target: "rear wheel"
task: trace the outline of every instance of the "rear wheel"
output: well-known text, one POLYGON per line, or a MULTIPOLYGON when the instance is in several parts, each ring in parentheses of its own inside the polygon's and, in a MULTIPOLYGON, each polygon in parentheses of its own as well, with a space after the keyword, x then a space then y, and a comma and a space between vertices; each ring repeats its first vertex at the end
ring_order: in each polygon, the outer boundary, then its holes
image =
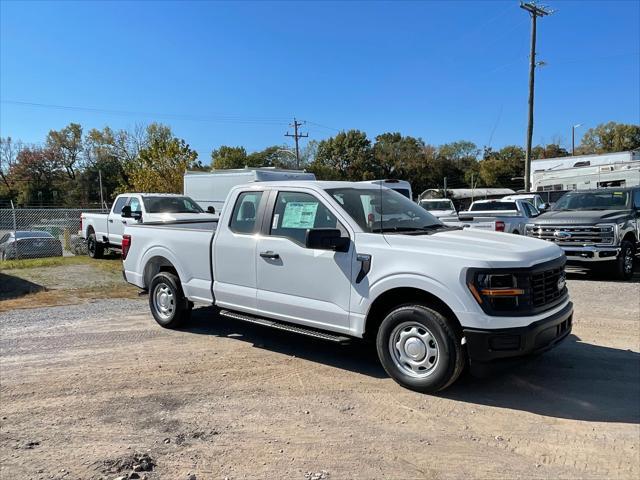
POLYGON ((423 305, 404 305, 391 311, 383 321, 378 331, 376 343, 380 360, 387 373, 396 381, 403 386, 416 391, 428 393, 442 390, 454 382, 462 372, 465 362, 460 338, 446 317, 436 310, 423 305))
POLYGON ((176 328, 180 326, 190 318, 192 304, 185 298, 181 288, 179 278, 174 274, 167 272, 161 272, 152 278, 149 290, 149 303, 152 314, 155 320, 164 328, 176 328))
POLYGON ((104 249, 103 245, 98 242, 96 238, 95 232, 92 231, 89 235, 87 239, 87 247, 88 255, 92 258, 99 259, 97 258, 102 258, 104 253, 104 249))

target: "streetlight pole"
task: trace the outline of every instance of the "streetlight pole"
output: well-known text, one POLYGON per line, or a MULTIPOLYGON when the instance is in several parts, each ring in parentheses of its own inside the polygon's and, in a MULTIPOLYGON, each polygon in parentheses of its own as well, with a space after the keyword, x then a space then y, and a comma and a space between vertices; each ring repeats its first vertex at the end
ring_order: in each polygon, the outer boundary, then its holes
POLYGON ((572 156, 575 156, 575 129, 583 125, 581 124, 577 124, 572 126, 572 156))

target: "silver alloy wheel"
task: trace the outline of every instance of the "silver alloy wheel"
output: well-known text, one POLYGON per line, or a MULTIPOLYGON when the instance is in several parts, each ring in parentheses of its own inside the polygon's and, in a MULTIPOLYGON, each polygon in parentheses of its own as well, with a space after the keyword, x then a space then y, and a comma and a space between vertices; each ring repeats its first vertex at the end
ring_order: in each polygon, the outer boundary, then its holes
POLYGON ((431 375, 434 371, 439 361, 439 347, 437 341, 431 332, 420 323, 416 322, 404 322, 394 328, 389 338, 389 349, 393 360, 396 366, 404 373, 412 377, 423 378, 431 375))
POLYGON ((166 283, 158 283, 155 288, 153 295, 154 307, 158 315, 164 320, 170 320, 172 317, 175 310, 175 297, 171 288, 166 283))
POLYGON ((631 273, 633 269, 633 253, 631 248, 627 248, 625 251, 624 262, 624 272, 627 273, 631 273))

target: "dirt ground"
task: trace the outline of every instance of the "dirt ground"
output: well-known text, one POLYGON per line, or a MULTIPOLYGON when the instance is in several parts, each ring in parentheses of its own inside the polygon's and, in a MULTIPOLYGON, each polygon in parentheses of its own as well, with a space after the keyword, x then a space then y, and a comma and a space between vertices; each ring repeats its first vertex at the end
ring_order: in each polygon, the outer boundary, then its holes
POLYGON ((429 479, 489 478, 639 478, 640 469, 640 278, 630 283, 595 281, 576 273, 568 280, 576 311, 573 335, 558 348, 517 368, 483 381, 466 376, 440 395, 424 395, 405 390, 387 377, 370 348, 361 344, 340 346, 220 318, 209 308, 197 308, 189 325, 180 331, 163 330, 153 321, 144 298, 95 299, 76 293, 76 305, 10 309, 0 314, 0 478, 111 479, 129 475, 135 464, 139 470, 130 478, 167 479, 253 478, 334 479, 350 478, 429 479))

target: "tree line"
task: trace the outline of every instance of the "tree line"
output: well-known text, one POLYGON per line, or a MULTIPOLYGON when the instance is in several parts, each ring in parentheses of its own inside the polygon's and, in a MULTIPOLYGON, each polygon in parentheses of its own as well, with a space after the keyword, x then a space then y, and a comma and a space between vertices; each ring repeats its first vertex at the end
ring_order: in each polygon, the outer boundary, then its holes
MULTIPOLYGON (((257 167, 296 168, 295 155, 283 145, 274 145, 249 154, 243 146, 222 146, 212 151, 210 163, 204 164, 186 141, 175 136, 169 126, 154 123, 129 130, 94 129, 84 132, 81 125, 72 123, 59 130, 51 130, 42 144, 30 145, 8 137, 0 139, 0 202, 11 200, 20 205, 46 205, 85 206, 100 203, 100 176, 104 201, 109 203, 118 193, 129 191, 177 193, 182 191, 182 181, 184 170, 201 170, 257 167)), ((449 188, 492 187, 522 188, 524 169, 524 151, 519 145, 508 145, 499 149, 481 148, 472 142, 463 140, 434 146, 419 138, 395 133, 383 133, 371 139, 361 130, 347 130, 320 141, 311 140, 301 152, 300 167, 315 173, 318 179, 355 181, 388 178, 407 179, 417 193, 429 188, 442 188, 445 180, 449 188)), ((575 154, 604 153, 640 149, 640 126, 608 122, 586 131, 575 154)), ((533 159, 561 157, 571 154, 558 142, 533 147, 533 159)))

